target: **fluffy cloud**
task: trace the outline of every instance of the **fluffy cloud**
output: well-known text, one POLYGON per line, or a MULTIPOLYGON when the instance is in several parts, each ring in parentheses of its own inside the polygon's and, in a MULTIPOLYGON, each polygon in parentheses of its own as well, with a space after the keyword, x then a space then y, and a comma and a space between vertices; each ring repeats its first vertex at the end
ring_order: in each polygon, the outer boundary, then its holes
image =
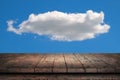
POLYGON ((22 23, 17 26, 18 28, 13 27, 14 21, 7 21, 8 25, 8 31, 11 31, 17 34, 28 33, 33 33, 35 34, 48 36, 49 38, 53 40, 66 41, 80 41, 88 39, 95 38, 95 36, 101 34, 109 32, 110 26, 104 23, 104 14, 103 12, 97 13, 99 12, 94 12, 91 10, 89 10, 85 13, 66 13, 57 11, 53 11, 44 13, 41 13, 37 15, 35 14, 30 14, 28 20, 23 21, 22 23))

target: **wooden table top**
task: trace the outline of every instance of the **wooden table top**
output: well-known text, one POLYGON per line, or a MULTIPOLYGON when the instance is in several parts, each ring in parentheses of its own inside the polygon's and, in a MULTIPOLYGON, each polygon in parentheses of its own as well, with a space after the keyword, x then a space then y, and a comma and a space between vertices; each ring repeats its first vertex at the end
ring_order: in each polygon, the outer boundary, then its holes
POLYGON ((120 54, 0 54, 0 73, 120 73, 120 54))

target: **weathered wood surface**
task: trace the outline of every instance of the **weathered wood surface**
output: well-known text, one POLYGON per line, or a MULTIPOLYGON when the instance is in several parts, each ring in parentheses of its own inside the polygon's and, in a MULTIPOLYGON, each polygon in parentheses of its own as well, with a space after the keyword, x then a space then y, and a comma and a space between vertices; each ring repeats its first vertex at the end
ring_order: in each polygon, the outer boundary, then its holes
POLYGON ((120 74, 15 74, 9 75, 11 74, 6 75, 5 73, 5 75, 3 74, 1 75, 0 76, 0 80, 120 80, 120 74))
POLYGON ((0 73, 120 73, 120 55, 118 54, 0 54, 0 73))

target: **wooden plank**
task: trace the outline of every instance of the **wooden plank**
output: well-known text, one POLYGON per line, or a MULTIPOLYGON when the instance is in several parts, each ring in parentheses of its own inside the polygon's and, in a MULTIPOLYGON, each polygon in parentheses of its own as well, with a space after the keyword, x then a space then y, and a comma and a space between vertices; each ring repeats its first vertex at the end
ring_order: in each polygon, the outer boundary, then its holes
POLYGON ((81 64, 73 54, 64 54, 67 66, 68 70, 68 72, 73 73, 81 73, 85 72, 85 71, 82 64, 81 64))
POLYGON ((24 55, 13 56, 13 53, 10 57, 10 54, 8 58, 9 58, 8 62, 7 60, 2 67, 2 68, 6 68, 6 71, 3 72, 19 72, 20 70, 19 63, 21 58, 22 59, 26 56, 24 55))
POLYGON ((0 54, 0 72, 8 72, 8 66, 9 68, 10 64, 13 64, 9 62, 11 61, 14 61, 19 57, 21 56, 18 54, 0 54))
POLYGON ((37 63, 41 57, 41 55, 29 54, 31 55, 27 54, 26 55, 22 55, 19 57, 15 59, 17 60, 10 60, 9 63, 8 68, 8 72, 24 72, 22 73, 27 72, 32 72, 33 73, 34 72, 34 68, 37 63))
MULTIPOLYGON (((98 54, 93 56, 98 57, 99 57, 100 61, 101 60, 110 66, 114 69, 114 72, 120 72, 120 55, 116 54, 98 54)), ((110 68, 109 70, 111 70, 110 68)), ((113 72, 113 71, 112 70, 112 72, 113 72)))
POLYGON ((96 73, 97 72, 97 68, 96 68, 95 64, 94 64, 85 57, 85 55, 88 55, 86 54, 74 54, 78 60, 82 63, 85 70, 85 73, 96 73))
POLYGON ((36 66, 35 69, 36 74, 37 73, 42 73, 40 72, 44 73, 48 73, 53 72, 53 68, 54 60, 54 55, 50 54, 48 54, 44 55, 44 56, 39 62, 36 66))
POLYGON ((47 75, 43 74, 45 75, 40 74, 34 75, 36 74, 22 74, 16 75, 18 74, 15 74, 11 75, 0 75, 0 79, 3 80, 120 80, 120 74, 45 74, 47 75))
POLYGON ((115 69, 101 60, 99 56, 97 57, 93 56, 96 54, 89 54, 84 56, 87 57, 91 62, 95 64, 99 73, 113 72, 115 72, 115 69))
POLYGON ((69 54, 0 54, 0 73, 6 72, 13 73, 25 73, 23 72, 30 73, 35 73, 33 72, 40 73, 72 73, 72 72, 79 73, 98 73, 96 72, 102 73, 106 73, 111 72, 111 73, 115 72, 120 73, 120 55, 118 54, 86 54, 73 54, 75 55, 69 54))
POLYGON ((54 63, 53 72, 56 73, 61 73, 68 72, 66 62, 63 54, 58 54, 54 55, 55 58, 54 63))
MULTIPOLYGON (((115 64, 118 68, 120 65, 120 54, 101 54, 102 55, 98 54, 102 57, 103 55, 107 58, 105 59, 108 59, 108 63, 110 61, 114 62, 112 63, 115 64)), ((97 55, 96 54, 96 56, 97 56, 97 55)), ((110 62, 110 64, 111 64, 111 63, 110 62)))

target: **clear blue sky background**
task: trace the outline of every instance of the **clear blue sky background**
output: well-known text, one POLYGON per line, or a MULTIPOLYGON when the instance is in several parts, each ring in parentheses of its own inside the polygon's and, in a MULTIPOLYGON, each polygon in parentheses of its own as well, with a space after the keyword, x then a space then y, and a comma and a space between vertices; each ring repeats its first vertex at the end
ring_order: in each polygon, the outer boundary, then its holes
POLYGON ((72 52, 70 53, 77 52, 81 52, 79 53, 85 52, 83 53, 90 52, 120 52, 120 9, 120 0, 0 0, 0 50, 1 54, 3 51, 4 53, 9 52, 31 52, 43 53, 41 52, 53 53, 68 52, 66 53, 72 52), (66 42, 54 41, 44 36, 38 36, 36 39, 33 37, 38 35, 32 34, 20 35, 16 35, 15 33, 7 31, 7 25, 6 21, 11 20, 17 20, 18 23, 16 25, 20 24, 22 21, 26 20, 31 13, 37 14, 49 11, 53 11, 54 10, 65 12, 81 12, 85 12, 88 10, 92 10, 98 12, 103 11, 105 15, 105 23, 109 24, 111 27, 109 33, 103 34, 93 39, 81 41, 66 42))

